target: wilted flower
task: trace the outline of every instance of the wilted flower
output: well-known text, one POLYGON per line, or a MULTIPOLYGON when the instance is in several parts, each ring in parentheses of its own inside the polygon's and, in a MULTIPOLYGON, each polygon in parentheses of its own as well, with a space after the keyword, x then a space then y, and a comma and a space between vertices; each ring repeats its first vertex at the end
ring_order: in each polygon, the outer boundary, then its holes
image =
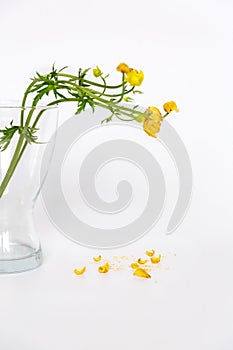
POLYGON ((156 135, 160 130, 161 123, 163 119, 161 114, 158 108, 151 106, 153 107, 148 107, 146 111, 145 110, 145 115, 147 115, 149 116, 144 119, 143 126, 144 130, 148 135, 156 138, 157 137, 156 135))

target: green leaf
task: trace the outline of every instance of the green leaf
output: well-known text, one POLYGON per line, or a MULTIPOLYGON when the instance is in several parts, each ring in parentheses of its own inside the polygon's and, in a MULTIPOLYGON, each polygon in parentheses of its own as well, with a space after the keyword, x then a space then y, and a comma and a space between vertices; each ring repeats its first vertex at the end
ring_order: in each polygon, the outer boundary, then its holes
POLYGON ((17 131, 20 131, 20 126, 13 126, 13 121, 11 121, 10 126, 11 127, 5 127, 5 129, 1 130, 0 129, 0 134, 2 134, 2 136, 0 138, 0 151, 5 151, 9 145, 13 137, 17 131))

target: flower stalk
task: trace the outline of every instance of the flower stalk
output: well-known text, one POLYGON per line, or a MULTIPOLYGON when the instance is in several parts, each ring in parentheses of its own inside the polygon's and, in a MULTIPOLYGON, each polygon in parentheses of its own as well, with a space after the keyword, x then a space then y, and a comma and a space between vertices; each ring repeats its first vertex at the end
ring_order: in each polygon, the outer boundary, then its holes
POLYGON ((159 131, 162 119, 174 110, 178 111, 176 104, 172 101, 165 104, 164 109, 166 113, 163 117, 156 107, 150 107, 144 112, 139 111, 137 105, 131 107, 127 107, 120 104, 123 101, 133 101, 129 94, 143 93, 141 91, 135 90, 135 86, 140 86, 144 78, 143 72, 129 67, 126 63, 121 63, 116 70, 122 73, 122 79, 120 84, 112 85, 107 83, 108 75, 104 76, 103 73, 98 66, 92 70, 94 81, 86 77, 90 72, 90 68, 83 70, 80 68, 77 75, 63 73, 67 67, 58 70, 53 66, 51 72, 45 75, 37 73, 27 88, 22 99, 20 118, 20 125, 11 125, 0 131, 0 152, 5 151, 17 133, 20 135, 12 158, 8 168, 0 186, 0 199, 3 195, 5 190, 9 183, 26 148, 29 144, 38 143, 37 131, 38 131, 37 125, 47 107, 63 103, 72 102, 77 103, 77 109, 75 114, 79 114, 89 107, 94 111, 96 106, 109 110, 110 114, 103 122, 109 123, 115 117, 120 120, 127 121, 134 121, 143 122, 143 129, 151 136, 156 137, 155 133, 159 131), (51 102, 48 103, 46 107, 38 112, 37 107, 39 103, 45 96, 51 97, 51 102), (29 96, 34 96, 30 109, 26 108, 29 96))

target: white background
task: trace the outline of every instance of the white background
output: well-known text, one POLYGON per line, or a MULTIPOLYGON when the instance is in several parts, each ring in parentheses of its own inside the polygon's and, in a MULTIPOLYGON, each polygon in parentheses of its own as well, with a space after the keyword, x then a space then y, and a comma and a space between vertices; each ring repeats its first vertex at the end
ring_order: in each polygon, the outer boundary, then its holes
MULTIPOLYGON (((187 1, 183 0, 143 1, 81 1, 75 0, 57 1, 10 1, 0 0, 0 99, 20 99, 30 77, 37 71, 48 71, 54 61, 57 66, 88 67, 98 64, 107 72, 112 72, 120 61, 126 61, 129 65, 143 69, 146 77, 143 86, 144 95, 139 98, 140 104, 161 106, 165 100, 175 99, 182 111, 170 121, 184 141, 192 161, 194 176, 194 193, 190 210, 184 222, 171 237, 160 234, 158 227, 142 239, 127 247, 103 253, 107 257, 114 255, 140 256, 145 250, 154 247, 165 256, 161 269, 155 272, 151 280, 134 279, 130 270, 115 272, 102 276, 95 271, 95 266, 91 265, 86 274, 80 278, 73 275, 72 270, 87 262, 100 252, 76 245, 63 237, 51 224, 39 202, 36 209, 35 218, 45 257, 43 266, 35 271, 9 276, 0 276, 0 350, 61 350, 65 348, 72 350, 138 350, 151 348, 161 350, 233 350, 233 283, 232 279, 233 247, 232 217, 233 199, 232 180, 233 176, 232 153, 233 112, 232 93, 233 26, 232 22, 233 6, 230 0, 205 0, 187 1)), ((61 113, 63 119, 68 113, 61 113)))

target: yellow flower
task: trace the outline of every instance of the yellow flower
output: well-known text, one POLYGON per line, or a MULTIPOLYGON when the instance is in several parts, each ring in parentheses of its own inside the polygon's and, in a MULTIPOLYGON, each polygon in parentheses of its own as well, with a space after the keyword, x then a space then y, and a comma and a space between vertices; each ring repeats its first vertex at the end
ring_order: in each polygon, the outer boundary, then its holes
POLYGON ((110 266, 107 262, 105 265, 99 266, 98 271, 101 273, 107 273, 109 270, 110 266))
POLYGON ((80 275, 84 274, 84 273, 86 270, 86 266, 84 266, 81 270, 75 269, 74 272, 76 275, 80 275))
POLYGON ((93 257, 93 260, 97 262, 101 260, 101 259, 102 258, 100 254, 98 257, 93 257))
POLYGON ((134 270, 135 269, 139 268, 139 265, 136 263, 132 263, 131 266, 134 270))
POLYGON ((145 115, 149 116, 145 118, 143 124, 144 131, 150 136, 157 138, 156 134, 160 131, 161 122, 163 121, 162 116, 158 108, 151 106, 153 107, 148 107, 145 113, 145 115))
POLYGON ((102 75, 102 72, 98 66, 95 66, 97 67, 93 69, 93 74, 96 78, 102 75))
POLYGON ((143 269, 139 267, 139 268, 136 269, 134 273, 134 275, 139 276, 137 277, 150 278, 152 277, 143 269))
POLYGON ((154 265, 155 264, 159 263, 161 259, 161 255, 157 256, 159 257, 151 257, 151 261, 154 265))
POLYGON ((136 69, 130 69, 130 71, 128 72, 126 77, 125 80, 126 81, 132 86, 140 86, 142 83, 144 79, 144 74, 141 70, 139 73, 136 69))
POLYGON ((169 113, 173 111, 179 112, 179 110, 175 102, 173 101, 168 101, 170 102, 166 102, 163 106, 163 107, 165 111, 165 112, 169 113))
POLYGON ((120 63, 116 69, 118 69, 116 70, 123 73, 127 73, 131 70, 130 69, 128 65, 124 63, 120 63))
POLYGON ((155 252, 152 248, 152 251, 146 251, 146 255, 150 256, 150 257, 154 255, 155 252))
POLYGON ((140 258, 137 260, 139 264, 144 264, 149 260, 144 259, 146 260, 143 260, 140 258))

